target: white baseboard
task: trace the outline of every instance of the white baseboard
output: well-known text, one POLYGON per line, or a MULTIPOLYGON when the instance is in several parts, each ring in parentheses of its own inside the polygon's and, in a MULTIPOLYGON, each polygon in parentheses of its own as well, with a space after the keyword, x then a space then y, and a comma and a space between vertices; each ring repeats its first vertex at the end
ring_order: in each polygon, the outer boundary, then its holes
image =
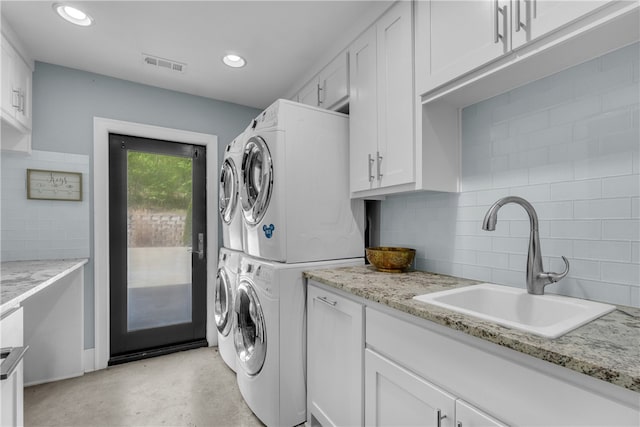
POLYGON ((83 365, 84 371, 85 373, 95 371, 95 348, 90 348, 92 349, 85 349, 83 355, 83 365))

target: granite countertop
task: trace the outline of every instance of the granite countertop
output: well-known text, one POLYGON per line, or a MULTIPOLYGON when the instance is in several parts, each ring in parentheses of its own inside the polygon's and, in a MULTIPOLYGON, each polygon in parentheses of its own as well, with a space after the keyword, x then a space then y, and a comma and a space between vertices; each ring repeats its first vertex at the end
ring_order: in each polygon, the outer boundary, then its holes
POLYGON ((640 308, 621 307, 606 315, 555 339, 549 339, 507 328, 494 323, 414 300, 413 296, 459 287, 474 285, 481 282, 419 271, 397 274, 379 273, 372 266, 361 266, 309 271, 305 273, 305 277, 344 291, 351 294, 436 323, 532 356, 640 393, 640 308))
POLYGON ((88 262, 87 259, 67 259, 63 260, 44 260, 12 261, 0 263, 0 314, 16 306, 29 297, 54 283, 58 280, 79 268, 88 262))

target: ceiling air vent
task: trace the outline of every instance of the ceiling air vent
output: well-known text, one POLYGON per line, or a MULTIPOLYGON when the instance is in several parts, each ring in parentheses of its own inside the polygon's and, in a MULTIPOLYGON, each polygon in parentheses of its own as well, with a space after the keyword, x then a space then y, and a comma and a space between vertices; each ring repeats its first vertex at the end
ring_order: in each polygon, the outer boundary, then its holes
POLYGON ((186 64, 171 60, 150 55, 142 53, 144 64, 156 68, 161 69, 165 69, 171 71, 182 73, 186 72, 186 64))

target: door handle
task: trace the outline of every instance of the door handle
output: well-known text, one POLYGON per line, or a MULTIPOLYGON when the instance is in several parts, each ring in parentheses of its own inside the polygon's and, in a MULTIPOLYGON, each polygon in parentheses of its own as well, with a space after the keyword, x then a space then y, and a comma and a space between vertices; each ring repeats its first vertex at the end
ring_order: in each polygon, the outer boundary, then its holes
POLYGON ((198 250, 196 251, 192 250, 194 249, 189 249, 190 252, 198 254, 199 261, 200 260, 204 259, 205 252, 204 249, 204 233, 198 233, 198 250))

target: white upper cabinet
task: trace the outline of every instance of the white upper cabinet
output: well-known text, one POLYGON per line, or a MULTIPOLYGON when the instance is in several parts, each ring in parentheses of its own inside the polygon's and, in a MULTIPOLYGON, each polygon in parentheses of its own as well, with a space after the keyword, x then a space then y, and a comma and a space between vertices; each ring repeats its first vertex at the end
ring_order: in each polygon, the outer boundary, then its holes
POLYGON ((350 94, 349 98, 350 124, 350 184, 352 195, 358 197, 360 191, 383 189, 415 182, 414 163, 415 140, 413 134, 413 43, 412 2, 400 1, 392 7, 371 27, 350 46, 350 94))
POLYGON ((13 47, 3 35, 2 40, 2 112, 3 116, 6 120, 11 121, 27 130, 31 130, 31 101, 32 79, 32 70, 20 55, 13 47))
POLYGON ((512 48, 514 49, 528 42, 553 31, 607 4, 610 0, 555 1, 551 0, 512 0, 512 48))
POLYGON ((350 119, 350 187, 352 192, 372 189, 376 178, 374 174, 375 161, 375 155, 377 148, 378 131, 377 122, 377 96, 376 69, 377 65, 376 56, 376 34, 375 27, 372 27, 353 43, 350 49, 350 95, 349 99, 350 119))
POLYGON ((3 32, 1 42, 1 56, 2 70, 0 94, 1 98, 0 109, 1 109, 2 135, 1 148, 5 150, 20 151, 30 153, 31 146, 32 108, 31 104, 32 96, 32 68, 10 42, 3 32))
POLYGON ((318 78, 319 95, 318 105, 326 109, 335 110, 343 106, 348 101, 349 91, 349 85, 348 52, 346 51, 339 55, 327 66, 319 73, 318 78))
POLYGON ((319 87, 316 79, 314 79, 301 89, 298 93, 295 100, 300 103, 314 106, 318 106, 319 94, 319 87))
POLYGON ((505 30, 507 23, 504 13, 508 1, 503 0, 497 1, 417 1, 417 27, 425 30, 417 41, 416 56, 422 56, 426 62, 427 73, 424 77, 423 87, 418 87, 419 92, 435 87, 490 61, 507 52, 509 33, 505 30))
POLYGON ((348 102, 349 91, 348 60, 348 52, 344 51, 339 55, 316 75, 310 82, 301 89, 294 98, 298 102, 309 105, 316 106, 332 110, 341 110, 348 102))
POLYGON ((613 2, 604 0, 589 1, 520 0, 431 1, 418 0, 416 4, 416 54, 418 66, 417 90, 419 94, 423 94, 487 64, 540 37, 551 33, 613 2))

